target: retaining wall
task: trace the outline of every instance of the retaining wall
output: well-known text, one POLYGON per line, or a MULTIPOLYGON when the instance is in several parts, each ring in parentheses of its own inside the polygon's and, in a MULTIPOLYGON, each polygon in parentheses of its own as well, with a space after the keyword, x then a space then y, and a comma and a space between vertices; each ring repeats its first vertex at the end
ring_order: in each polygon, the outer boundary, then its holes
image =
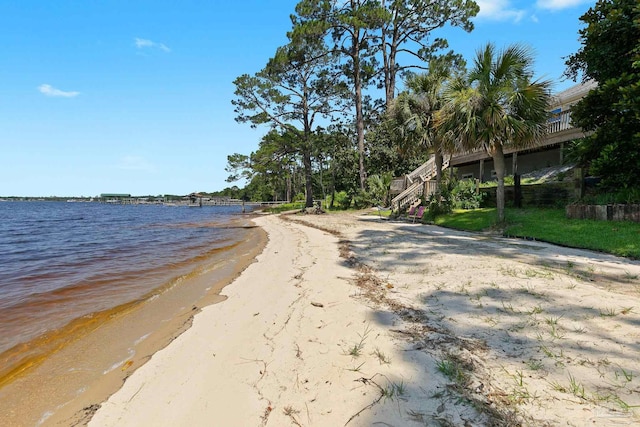
MULTIPOLYGON (((563 206, 577 199, 574 182, 569 180, 569 181, 558 183, 550 183, 530 185, 521 185, 522 203, 523 207, 550 207, 563 206)), ((480 189, 485 195, 483 202, 484 206, 496 206, 496 187, 480 189)), ((514 186, 505 186, 505 199, 507 207, 513 203, 515 195, 514 186)))
POLYGON ((570 205, 566 206, 566 214, 568 218, 575 219, 588 219, 597 220, 620 221, 629 221, 640 222, 640 205, 622 204, 615 204, 613 205, 570 205))

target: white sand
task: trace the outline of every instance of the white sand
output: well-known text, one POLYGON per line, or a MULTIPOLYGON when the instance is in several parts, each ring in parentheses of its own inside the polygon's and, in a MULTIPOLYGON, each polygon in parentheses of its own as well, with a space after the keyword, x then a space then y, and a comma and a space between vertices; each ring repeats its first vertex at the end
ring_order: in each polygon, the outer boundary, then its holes
POLYGON ((240 426, 437 425, 637 425, 640 399, 640 263, 618 258, 538 243, 467 234, 424 225, 391 222, 346 214, 309 216, 300 219, 337 232, 351 243, 355 265, 340 257, 337 236, 271 215, 255 221, 269 233, 269 243, 259 258, 222 292, 229 300, 207 307, 195 317, 193 326, 134 373, 96 413, 90 426, 240 426))

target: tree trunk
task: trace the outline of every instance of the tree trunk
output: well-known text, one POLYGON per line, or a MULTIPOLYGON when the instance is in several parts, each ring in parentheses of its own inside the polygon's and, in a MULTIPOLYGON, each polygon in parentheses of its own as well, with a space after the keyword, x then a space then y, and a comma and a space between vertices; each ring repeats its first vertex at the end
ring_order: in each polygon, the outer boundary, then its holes
POLYGON ((364 132, 364 124, 361 79, 359 66, 359 61, 354 61, 355 71, 355 97, 356 119, 356 125, 359 160, 359 168, 360 188, 364 191, 366 187, 366 172, 364 163, 365 157, 364 132))
POLYGON ((323 202, 323 204, 326 199, 326 194, 324 181, 323 172, 323 162, 321 157, 319 160, 319 178, 323 202))
POLYGON ((306 195, 305 207, 313 207, 313 200, 312 177, 312 173, 311 154, 309 150, 305 150, 303 154, 303 160, 305 179, 305 197, 306 195))
POLYGON ((504 209, 505 207, 505 191, 504 186, 505 166, 505 162, 502 144, 498 142, 492 146, 491 154, 498 182, 496 193, 497 211, 498 223, 504 223, 505 219, 504 209))
MULTIPOLYGON (((396 61, 396 57, 399 46, 398 33, 396 22, 398 10, 393 5, 394 1, 390 6, 393 17, 392 18, 391 32, 389 26, 384 26, 382 31, 381 44, 381 48, 383 59, 384 80, 385 94, 385 100, 386 110, 389 111, 395 97, 395 84, 397 71, 395 67, 396 61)), ((382 7, 387 8, 386 2, 382 0, 382 7)))
MULTIPOLYGON (((331 169, 331 196, 329 208, 333 210, 335 198, 336 181, 336 177, 335 164, 332 164, 331 169)), ((335 162, 335 158, 333 161, 335 162)))
MULTIPOLYGON (((367 176, 364 163, 365 159, 364 138, 364 129, 358 129, 358 139, 359 161, 359 171, 360 185, 360 189, 364 191, 366 188, 366 182, 367 176)), ((359 128, 363 128, 363 124, 361 122, 357 124, 359 128)))
MULTIPOLYGON (((365 151, 364 140, 364 120, 363 111, 362 88, 362 81, 360 59, 360 28, 354 28, 354 32, 352 38, 352 43, 350 55, 353 62, 354 96, 356 115, 356 129, 359 158, 359 170, 360 188, 364 191, 366 187, 366 174, 364 162, 365 151)), ((351 5, 354 6, 353 0, 351 5)))
POLYGON ((395 64, 395 52, 394 50, 395 46, 391 46, 391 52, 387 55, 385 55, 384 71, 385 77, 385 100, 386 110, 389 111, 392 107, 393 101, 395 97, 395 91, 396 71, 394 66, 395 64))
MULTIPOLYGON (((383 63, 384 80, 385 94, 386 102, 385 103, 387 112, 390 110, 393 97, 393 93, 390 93, 391 68, 389 64, 389 55, 386 47, 388 36, 388 27, 383 27, 381 32, 382 36, 380 41, 381 45, 380 50, 381 48, 383 63)), ((382 2, 382 6, 386 8, 384 0, 382 2)))

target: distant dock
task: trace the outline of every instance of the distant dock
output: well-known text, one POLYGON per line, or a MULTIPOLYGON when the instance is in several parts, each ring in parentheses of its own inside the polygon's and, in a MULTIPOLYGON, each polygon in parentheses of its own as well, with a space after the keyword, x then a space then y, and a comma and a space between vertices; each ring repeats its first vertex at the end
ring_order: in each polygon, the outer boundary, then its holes
POLYGON ((190 195, 179 198, 175 198, 167 199, 163 197, 134 197, 129 194, 101 194, 97 201, 101 203, 124 205, 157 205, 182 207, 219 206, 273 206, 288 202, 284 201, 260 202, 245 201, 238 199, 227 197, 211 197, 196 195, 190 195))

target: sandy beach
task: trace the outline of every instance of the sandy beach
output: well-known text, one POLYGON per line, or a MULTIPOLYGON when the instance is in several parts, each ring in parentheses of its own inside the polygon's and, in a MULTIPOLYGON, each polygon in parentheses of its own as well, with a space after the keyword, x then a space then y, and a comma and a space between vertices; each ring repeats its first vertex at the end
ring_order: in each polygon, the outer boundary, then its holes
POLYGON ((262 216, 254 221, 268 233, 269 241, 260 256, 233 283, 221 290, 226 301, 205 307, 194 317, 192 326, 127 378, 122 388, 99 406, 89 426, 212 426, 440 425, 444 426, 527 425, 536 426, 637 425, 640 420, 640 343, 640 263, 611 256, 484 234, 469 234, 426 225, 387 221, 377 217, 350 213, 334 215, 262 216))

